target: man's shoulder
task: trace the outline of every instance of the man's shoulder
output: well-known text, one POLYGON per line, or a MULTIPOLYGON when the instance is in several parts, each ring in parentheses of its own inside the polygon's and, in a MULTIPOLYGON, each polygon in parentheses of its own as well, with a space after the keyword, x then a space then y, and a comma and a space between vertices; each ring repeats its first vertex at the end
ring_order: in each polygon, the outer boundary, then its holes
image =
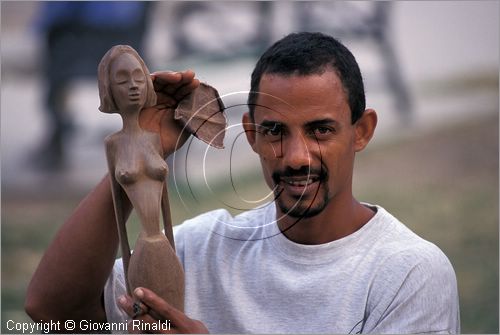
POLYGON ((368 307, 372 316, 365 326, 368 332, 381 333, 398 333, 403 329, 412 333, 450 331, 456 333, 459 329, 458 302, 457 284, 455 272, 448 258, 439 247, 416 234, 394 217, 382 209, 381 221, 378 222, 379 230, 378 238, 369 249, 370 276, 371 280, 368 307))
POLYGON ((413 272, 422 272, 431 275, 435 275, 439 273, 445 275, 454 275, 454 271, 450 261, 440 248, 432 243, 421 238, 419 239, 412 239, 399 241, 397 249, 390 250, 392 246, 397 245, 394 243, 388 243, 384 249, 385 253, 383 253, 384 257, 382 261, 386 268, 391 270, 391 272, 400 272, 406 274, 413 272), (406 245, 402 243, 407 242, 406 245))
POLYGON ((429 276, 438 275, 442 275, 448 277, 455 277, 453 268, 448 258, 438 246, 415 233, 384 209, 378 206, 381 215, 379 225, 383 227, 378 239, 373 246, 374 252, 377 256, 379 264, 389 273, 393 274, 397 272, 404 276, 418 273, 421 275, 428 274, 429 276))

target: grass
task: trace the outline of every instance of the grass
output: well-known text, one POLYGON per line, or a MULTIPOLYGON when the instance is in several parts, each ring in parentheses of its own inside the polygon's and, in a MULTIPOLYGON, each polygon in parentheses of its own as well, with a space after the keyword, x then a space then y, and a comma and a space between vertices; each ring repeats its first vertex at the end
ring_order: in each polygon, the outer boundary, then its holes
POLYGON ((498 333, 499 274, 498 211, 499 202, 498 189, 498 114, 485 119, 469 121, 398 143, 392 143, 381 148, 376 148, 361 156, 357 163, 358 177, 355 189, 361 199, 375 199, 421 236, 435 243, 446 253, 453 265, 457 275, 460 299, 462 327, 463 333, 498 333))
MULTIPOLYGON (((449 257, 456 271, 459 289, 463 333, 498 333, 499 274, 498 213, 498 115, 493 113, 490 117, 469 121, 426 133, 422 133, 399 141, 374 146, 359 155, 356 162, 354 190, 358 199, 382 205, 420 235, 438 245, 449 257)), ((84 194, 65 195, 58 198, 35 198, 11 197, 3 191, 2 205, 2 332, 6 331, 5 320, 27 321, 28 317, 23 312, 24 293, 29 280, 45 249, 58 229, 84 194)), ((221 200, 234 198, 232 191, 227 189, 214 189, 218 197, 204 194, 198 195, 198 202, 188 196, 182 198, 187 203, 185 208, 174 192, 170 191, 174 223, 210 209, 221 207, 221 200)), ((240 187, 248 198, 260 196, 266 193, 263 184, 255 175, 241 181, 240 187)), ((188 194, 187 190, 181 187, 181 194, 188 194)), ((131 222, 130 227, 138 227, 137 222, 131 222)), ((137 229, 130 234, 136 234, 137 229)))

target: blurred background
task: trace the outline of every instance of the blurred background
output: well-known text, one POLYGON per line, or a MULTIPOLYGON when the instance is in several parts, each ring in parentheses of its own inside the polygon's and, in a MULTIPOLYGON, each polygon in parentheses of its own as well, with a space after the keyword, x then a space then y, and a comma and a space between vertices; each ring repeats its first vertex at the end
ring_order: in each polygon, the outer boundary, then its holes
MULTIPOLYGON (((270 200, 268 191, 262 180, 259 162, 246 143, 239 121, 244 112, 251 72, 259 56, 266 47, 289 32, 304 30, 324 32, 338 37, 351 49, 358 60, 365 79, 368 106, 377 110, 380 122, 370 147, 358 155, 355 170, 355 194, 359 200, 382 205, 417 233, 436 244, 448 255, 457 273, 463 333, 498 333, 499 296, 498 283, 499 253, 498 236, 499 17, 500 10, 498 1, 396 2, 174 2, 1 2, 1 7, 1 302, 2 332, 12 332, 5 328, 7 320, 29 321, 22 307, 27 285, 44 251, 58 229, 83 197, 107 172, 102 139, 121 128, 120 116, 100 113, 96 76, 98 62, 107 49, 116 44, 130 44, 140 51, 151 71, 193 69, 201 80, 216 87, 224 100, 228 122, 225 149, 216 150, 193 138, 169 160, 172 171, 169 190, 174 222, 178 223, 206 210, 224 207, 235 214, 270 200)), ((129 224, 132 236, 138 232, 137 218, 133 216, 129 224)))

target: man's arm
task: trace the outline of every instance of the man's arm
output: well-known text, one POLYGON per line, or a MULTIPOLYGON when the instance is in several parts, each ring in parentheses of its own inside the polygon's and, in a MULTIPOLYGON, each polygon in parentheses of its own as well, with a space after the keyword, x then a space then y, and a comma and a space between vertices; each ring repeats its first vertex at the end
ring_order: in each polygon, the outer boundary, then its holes
MULTIPOLYGON (((87 319, 102 321, 106 320, 102 298, 103 288, 113 266, 118 244, 118 237, 110 185, 109 176, 106 176, 86 198, 79 205, 67 221, 58 232, 43 257, 28 287, 25 307, 27 312, 33 320, 41 321, 74 319, 72 320, 87 319)), ((128 215, 131 209, 130 203, 126 203, 128 215)))

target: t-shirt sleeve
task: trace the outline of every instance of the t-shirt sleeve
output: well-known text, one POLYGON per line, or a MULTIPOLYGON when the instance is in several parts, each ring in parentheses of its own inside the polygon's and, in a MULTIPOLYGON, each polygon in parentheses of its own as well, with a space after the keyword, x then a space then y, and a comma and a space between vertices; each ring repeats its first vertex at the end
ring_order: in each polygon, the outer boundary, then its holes
POLYGON ((397 261, 390 261, 391 266, 379 279, 375 281, 375 285, 381 286, 380 293, 372 310, 365 323, 363 332, 378 333, 460 333, 460 323, 457 284, 454 270, 446 256, 436 246, 432 245, 424 251, 419 250, 420 254, 414 252, 408 253, 404 252, 396 257, 397 261))
POLYGON ((105 310, 107 318, 108 323, 120 323, 124 322, 128 319, 128 315, 118 306, 117 299, 121 296, 126 294, 125 278, 124 275, 122 259, 121 258, 116 260, 111 273, 106 282, 104 289, 104 300, 105 310))

